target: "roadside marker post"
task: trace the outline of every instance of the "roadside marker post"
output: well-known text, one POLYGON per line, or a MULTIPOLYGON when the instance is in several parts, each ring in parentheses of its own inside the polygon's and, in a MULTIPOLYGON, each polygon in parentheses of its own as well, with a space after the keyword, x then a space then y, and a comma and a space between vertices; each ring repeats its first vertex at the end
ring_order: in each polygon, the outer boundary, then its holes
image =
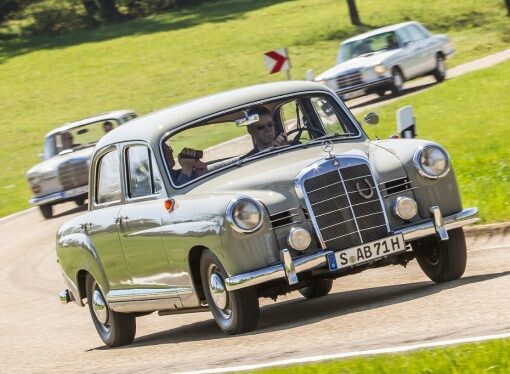
POLYGON ((270 74, 278 73, 284 69, 287 73, 287 79, 291 80, 290 70, 291 66, 290 59, 288 53, 287 48, 280 48, 264 53, 264 60, 267 68, 270 74))

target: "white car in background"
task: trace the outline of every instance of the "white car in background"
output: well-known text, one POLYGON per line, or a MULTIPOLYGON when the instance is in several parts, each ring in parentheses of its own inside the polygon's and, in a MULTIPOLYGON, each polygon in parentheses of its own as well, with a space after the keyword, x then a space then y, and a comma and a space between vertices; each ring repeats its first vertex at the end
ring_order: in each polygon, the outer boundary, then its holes
POLYGON ((90 158, 94 147, 97 142, 105 133, 130 120, 137 117, 136 113, 130 110, 118 110, 96 115, 62 125, 49 132, 45 137, 43 154, 39 155, 43 161, 33 167, 27 172, 26 176, 32 192, 32 197, 29 202, 32 206, 38 206, 44 218, 51 218, 53 214, 53 205, 73 200, 78 206, 84 204, 88 194, 88 177, 90 158))
POLYGON ((432 74, 437 82, 444 81, 446 74, 445 59, 452 55, 453 49, 448 37, 444 35, 432 35, 424 26, 417 22, 406 22, 377 29, 348 39, 341 43, 337 58, 337 65, 317 76, 315 80, 331 88, 344 99, 348 99, 371 93, 375 93, 382 96, 389 90, 394 96, 398 96, 402 90, 404 81, 424 75, 432 74))

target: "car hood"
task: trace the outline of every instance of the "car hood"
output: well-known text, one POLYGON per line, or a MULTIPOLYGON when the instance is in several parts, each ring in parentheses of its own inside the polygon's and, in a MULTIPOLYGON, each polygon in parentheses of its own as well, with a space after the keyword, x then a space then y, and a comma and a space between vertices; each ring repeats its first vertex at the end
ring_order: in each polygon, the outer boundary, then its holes
POLYGON ((335 66, 318 75, 315 80, 317 81, 329 79, 335 77, 339 75, 355 69, 365 69, 370 68, 382 63, 387 59, 395 55, 400 50, 392 50, 390 51, 382 51, 367 55, 363 56, 356 57, 345 62, 338 64, 335 66))
MULTIPOLYGON (((305 149, 296 149, 248 162, 238 167, 226 170, 220 175, 205 182, 194 188, 192 193, 203 195, 211 194, 227 194, 235 196, 247 195, 258 199, 268 207, 270 214, 295 207, 299 205, 294 185, 297 175, 304 169, 328 157, 328 153, 323 152, 319 144, 305 149)), ((396 155, 370 141, 359 143, 358 139, 356 143, 344 142, 334 144, 333 154, 340 156, 358 156, 368 160, 376 174, 377 179, 389 180, 393 178, 402 176, 402 164, 396 155)))
POLYGON ((86 148, 77 150, 72 152, 61 155, 57 155, 36 165, 27 171, 27 176, 35 174, 45 175, 49 175, 56 174, 58 169, 59 165, 69 160, 81 160, 79 159, 90 160, 94 147, 92 146, 86 148))

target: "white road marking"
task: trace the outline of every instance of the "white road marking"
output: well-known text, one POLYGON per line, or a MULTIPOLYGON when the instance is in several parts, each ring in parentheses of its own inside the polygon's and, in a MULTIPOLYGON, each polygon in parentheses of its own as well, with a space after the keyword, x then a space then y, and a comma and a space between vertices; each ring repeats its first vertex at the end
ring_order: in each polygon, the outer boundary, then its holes
POLYGON ((402 346, 384 348, 361 351, 344 352, 335 354, 314 356, 275 361, 251 365, 235 366, 222 368, 206 369, 195 371, 181 372, 178 374, 195 374, 222 373, 238 371, 256 370, 269 367, 308 363, 361 356, 373 355, 404 352, 426 348, 430 348, 467 343, 481 342, 491 340, 510 338, 510 333, 505 334, 491 335, 456 339, 450 340, 439 341, 402 346))

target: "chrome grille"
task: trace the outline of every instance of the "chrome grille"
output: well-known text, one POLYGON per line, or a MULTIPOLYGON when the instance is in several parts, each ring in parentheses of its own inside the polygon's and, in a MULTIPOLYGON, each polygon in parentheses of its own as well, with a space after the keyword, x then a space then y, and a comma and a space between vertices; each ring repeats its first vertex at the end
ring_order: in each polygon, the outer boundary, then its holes
POLYGON ((376 185, 369 168, 365 163, 339 169, 335 169, 326 173, 312 177, 304 181, 303 186, 309 202, 310 214, 314 218, 322 240, 327 248, 331 248, 336 250, 350 247, 382 238, 387 235, 386 221, 382 205, 376 190, 376 185), (367 182, 371 184, 371 188, 367 187, 367 182), (358 186, 361 193, 358 192, 358 186))
POLYGON ((88 184, 88 165, 86 159, 71 159, 59 165, 58 171, 59 179, 61 185, 64 190, 66 190, 78 187, 84 186, 88 184))
POLYGON ((337 84, 337 88, 338 90, 348 88, 362 83, 361 74, 362 73, 358 70, 354 70, 356 71, 351 71, 347 73, 336 77, 337 84))

